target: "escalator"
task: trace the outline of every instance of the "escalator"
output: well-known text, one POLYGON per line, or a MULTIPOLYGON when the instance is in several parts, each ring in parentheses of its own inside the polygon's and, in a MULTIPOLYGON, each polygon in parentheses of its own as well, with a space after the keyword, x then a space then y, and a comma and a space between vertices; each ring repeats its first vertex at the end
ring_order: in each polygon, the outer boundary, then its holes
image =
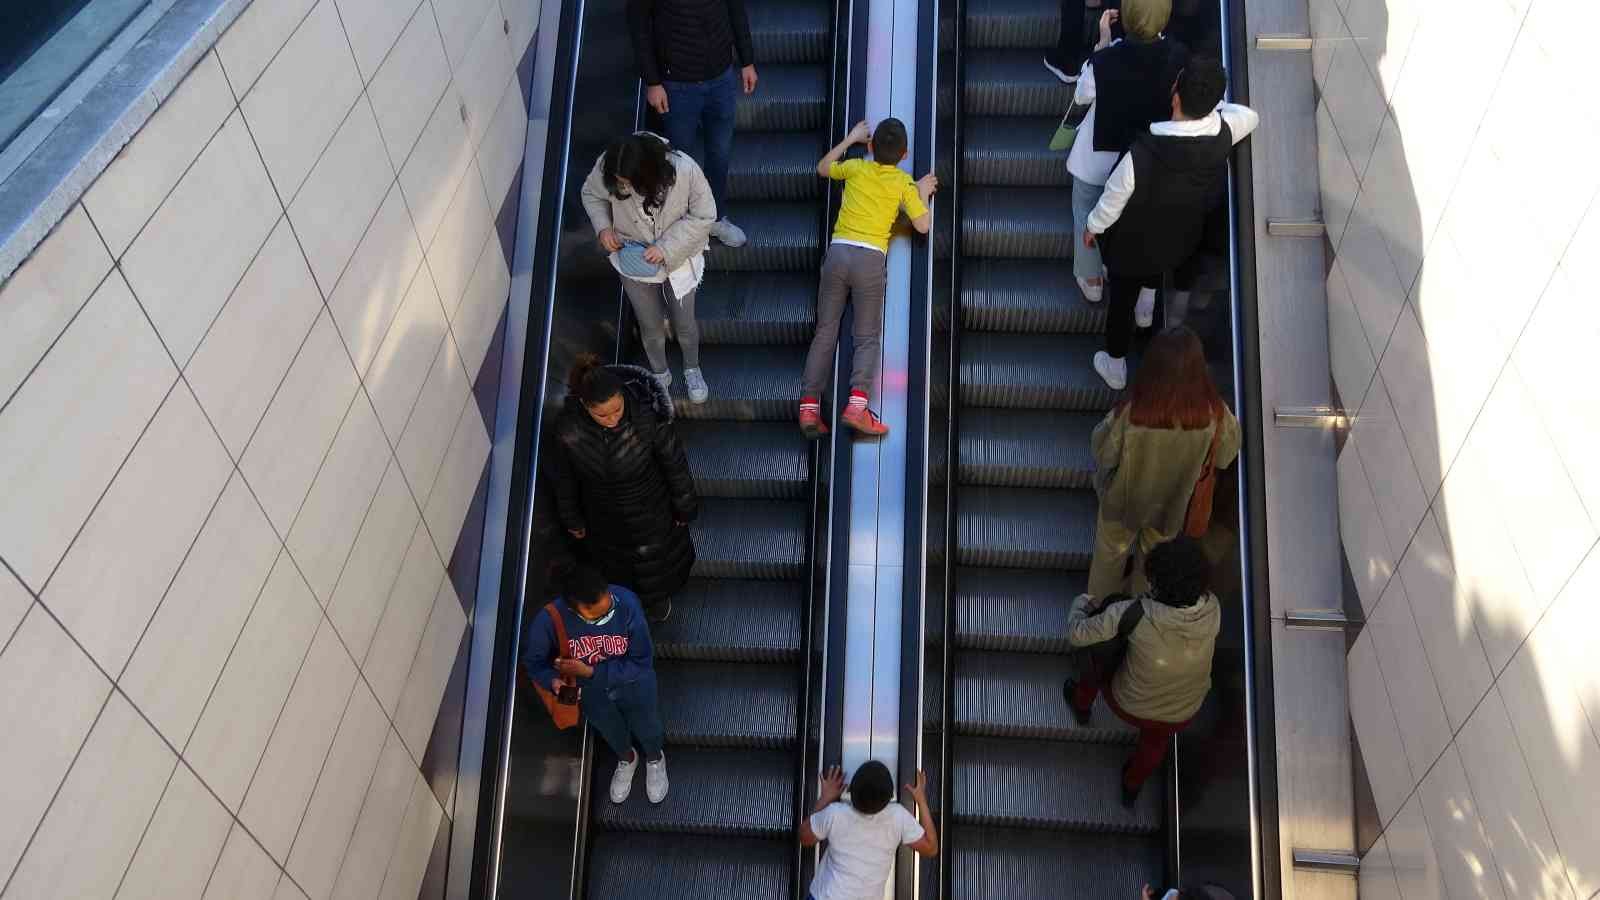
POLYGON ((691 530, 698 555, 690 585, 676 597, 671 620, 653 628, 671 788, 665 803, 651 807, 639 787, 623 805, 611 805, 605 789, 616 761, 606 749, 596 749, 592 771, 586 895, 597 898, 668 896, 713 898, 793 896, 798 884, 800 857, 793 833, 799 796, 808 655, 804 640, 810 586, 812 451, 795 426, 799 377, 811 331, 822 236, 824 185, 813 170, 825 147, 833 66, 833 9, 828 0, 747 0, 761 83, 754 94, 740 98, 727 213, 750 236, 747 246, 733 250, 713 242, 697 307, 701 333, 701 363, 712 394, 705 405, 689 404, 679 378, 673 386, 679 429, 703 503, 691 530))

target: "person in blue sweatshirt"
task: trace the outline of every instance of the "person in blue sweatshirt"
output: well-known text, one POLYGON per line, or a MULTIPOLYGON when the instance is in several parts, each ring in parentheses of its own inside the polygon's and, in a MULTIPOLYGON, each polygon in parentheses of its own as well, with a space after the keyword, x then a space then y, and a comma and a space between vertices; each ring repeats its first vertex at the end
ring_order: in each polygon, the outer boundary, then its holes
POLYGON ((563 620, 569 643, 567 657, 556 658, 556 634, 547 609, 542 608, 534 617, 525 640, 522 660, 532 680, 558 693, 562 676, 572 676, 579 687, 581 712, 619 759, 608 793, 613 804, 627 801, 642 750, 646 771, 646 794, 652 805, 664 801, 669 787, 663 748, 664 731, 660 714, 651 636, 639 598, 625 587, 609 584, 596 569, 579 565, 568 578, 563 596, 553 603, 563 620))

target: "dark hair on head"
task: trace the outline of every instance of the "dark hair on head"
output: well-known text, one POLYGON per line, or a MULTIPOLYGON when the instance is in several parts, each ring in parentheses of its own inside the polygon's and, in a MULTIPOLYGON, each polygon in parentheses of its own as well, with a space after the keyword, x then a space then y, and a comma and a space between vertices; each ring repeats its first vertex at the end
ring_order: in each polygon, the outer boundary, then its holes
POLYGON ((1152 588, 1155 599, 1169 606, 1184 607, 1192 605, 1203 597, 1209 589, 1210 562, 1198 541, 1187 536, 1181 535, 1152 549, 1146 560, 1145 571, 1152 588))
POLYGON ((882 164, 896 165, 906 156, 908 141, 906 128, 903 122, 896 118, 891 117, 883 120, 878 124, 872 135, 872 155, 874 160, 882 164))
POLYGON ((615 140, 606 150, 603 158, 602 173, 604 184, 614 198, 623 199, 629 196, 629 190, 619 185, 618 178, 625 179, 633 191, 642 197, 646 206, 652 208, 659 207, 675 181, 676 172, 668 156, 668 146, 664 140, 649 133, 636 133, 615 140))
POLYGON ((1190 119, 1199 119, 1209 114, 1224 98, 1226 86, 1226 74, 1219 60, 1211 57, 1197 56, 1191 58, 1178 76, 1175 88, 1183 114, 1190 119))
POLYGON ((585 406, 595 406, 604 403, 621 392, 622 386, 620 379, 602 364, 600 357, 592 353, 580 353, 569 373, 567 385, 570 394, 577 397, 585 406))
POLYGON ((1118 405, 1128 409, 1130 423, 1144 427, 1192 430, 1208 427, 1225 407, 1207 368, 1204 351, 1198 336, 1184 325, 1162 331, 1151 340, 1128 391, 1118 405))
POLYGON ((564 596, 568 602, 576 606, 581 605, 586 606, 593 603, 609 590, 609 583, 602 573, 592 566, 579 564, 573 567, 566 577, 564 583, 564 596))
POLYGON ((871 815, 883 810, 894 798, 895 793, 893 777, 885 764, 876 760, 870 760, 859 767, 854 774, 849 785, 852 807, 864 814, 871 815))

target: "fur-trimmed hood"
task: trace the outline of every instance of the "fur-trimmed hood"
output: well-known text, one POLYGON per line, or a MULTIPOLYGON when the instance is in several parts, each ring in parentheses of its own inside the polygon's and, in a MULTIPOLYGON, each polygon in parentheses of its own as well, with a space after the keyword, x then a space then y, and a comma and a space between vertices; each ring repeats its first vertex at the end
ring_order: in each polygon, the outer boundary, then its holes
POLYGON ((626 364, 614 364, 605 367, 620 379, 636 400, 649 403, 661 422, 672 422, 675 417, 674 403, 668 390, 644 367, 626 364))

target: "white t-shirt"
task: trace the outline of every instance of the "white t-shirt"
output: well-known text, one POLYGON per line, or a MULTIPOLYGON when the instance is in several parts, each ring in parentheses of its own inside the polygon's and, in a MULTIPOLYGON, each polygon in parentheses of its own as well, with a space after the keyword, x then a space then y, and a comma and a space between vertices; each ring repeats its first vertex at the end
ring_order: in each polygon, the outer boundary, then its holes
POLYGON ((813 900, 881 900, 898 847, 921 840, 925 831, 915 817, 901 804, 893 802, 874 815, 863 815, 846 802, 835 802, 810 816, 811 829, 818 839, 830 841, 812 883, 810 893, 813 900))

